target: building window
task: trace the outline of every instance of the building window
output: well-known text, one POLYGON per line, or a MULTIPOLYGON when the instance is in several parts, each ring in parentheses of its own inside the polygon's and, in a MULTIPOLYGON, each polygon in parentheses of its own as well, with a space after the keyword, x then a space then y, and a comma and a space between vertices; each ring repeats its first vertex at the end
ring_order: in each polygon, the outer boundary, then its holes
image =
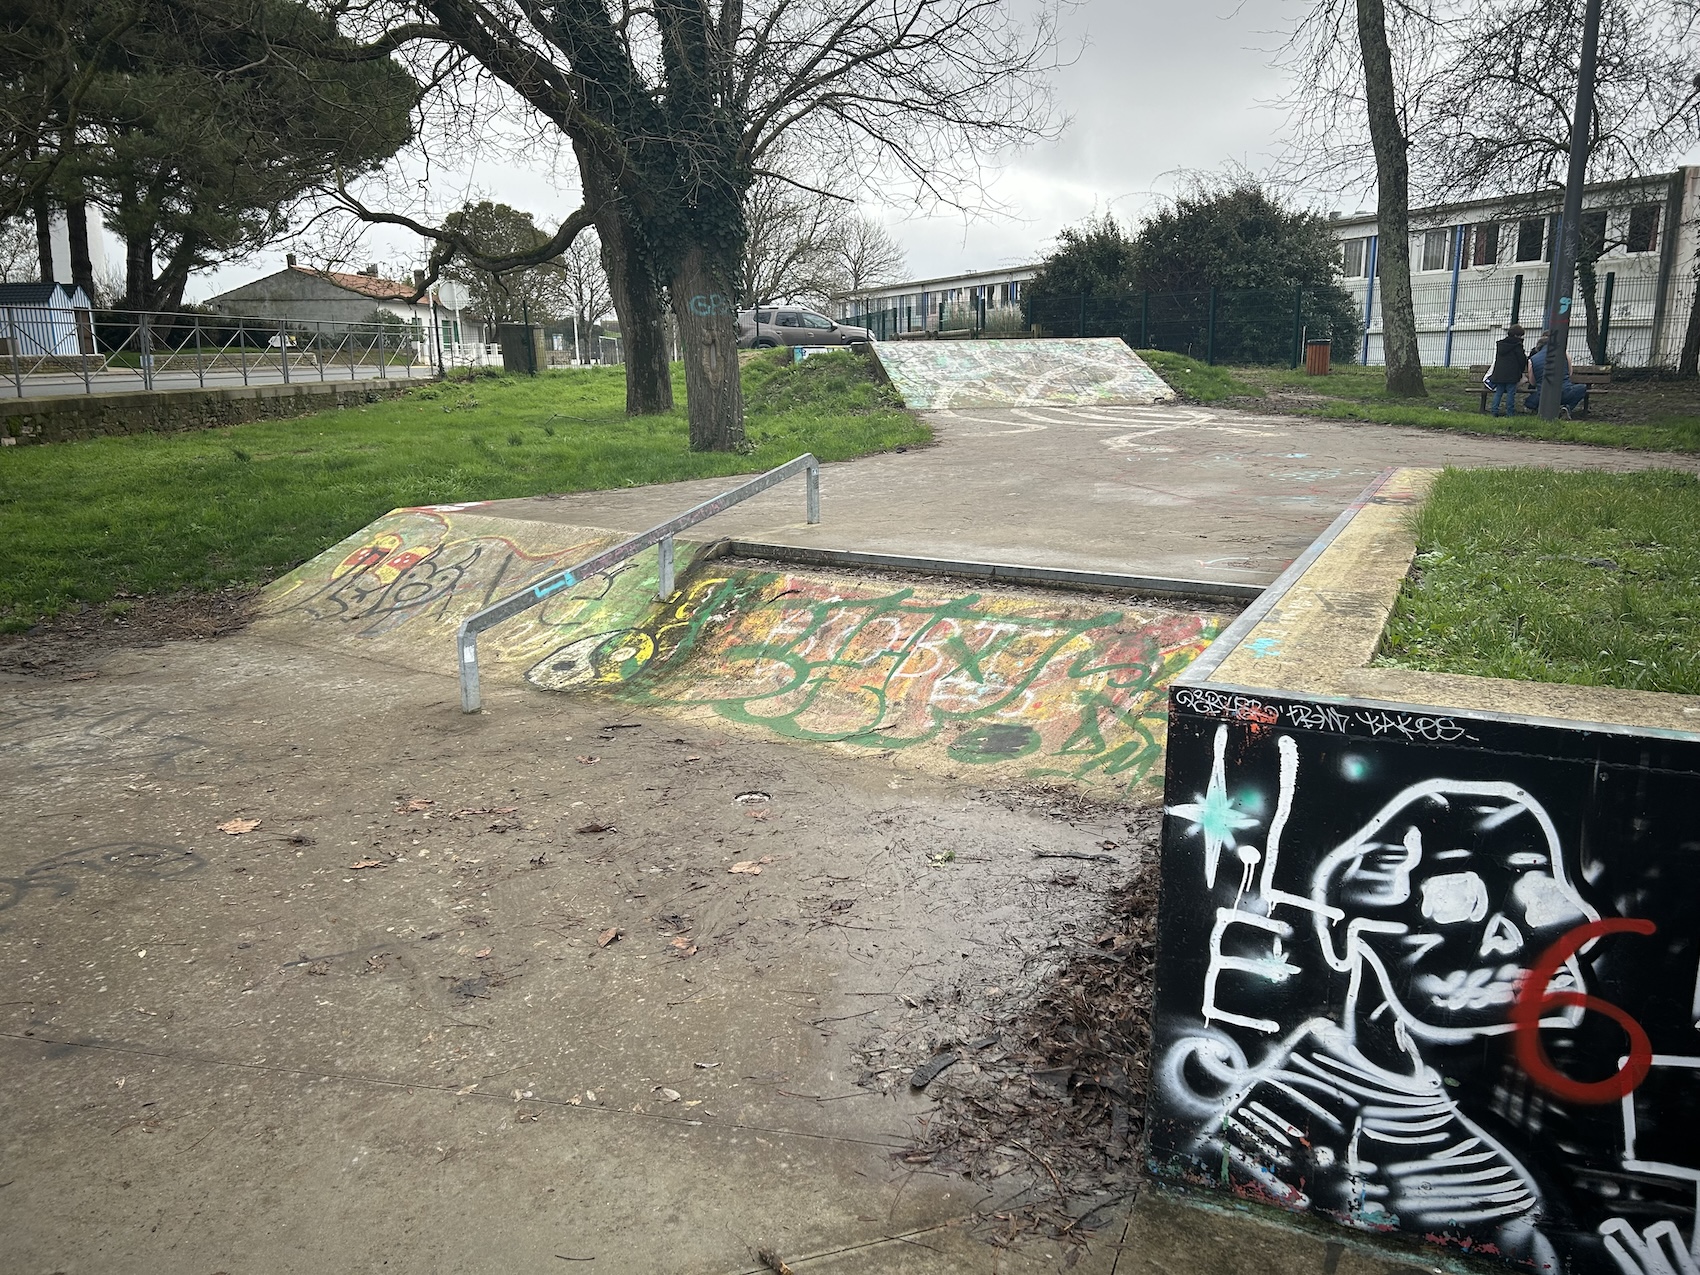
POLYGON ((1367 263, 1369 239, 1364 237, 1345 240, 1342 244, 1342 275, 1348 278, 1363 278, 1367 273, 1367 263))
POLYGON ((1423 237, 1421 263, 1421 271, 1440 271, 1449 268, 1448 249, 1453 232, 1449 227, 1426 231, 1423 237))
POLYGON ((1518 224, 1516 251, 1516 261, 1521 262, 1541 260, 1544 241, 1545 221, 1541 218, 1524 218, 1518 224))
POLYGON ((1649 253, 1657 250, 1660 209, 1657 204, 1646 204, 1630 208, 1625 247, 1628 253, 1649 253))
POLYGON ((1474 266, 1492 266, 1498 262, 1500 228, 1498 223, 1479 223, 1472 228, 1473 250, 1469 261, 1474 266))

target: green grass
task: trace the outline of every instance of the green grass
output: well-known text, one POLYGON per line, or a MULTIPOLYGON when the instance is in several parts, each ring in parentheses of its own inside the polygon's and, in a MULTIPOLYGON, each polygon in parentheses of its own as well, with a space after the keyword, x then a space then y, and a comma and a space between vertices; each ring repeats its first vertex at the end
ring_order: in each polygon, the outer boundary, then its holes
POLYGON ((1237 376, 1238 370, 1204 363, 1181 354, 1159 350, 1138 350, 1137 354, 1178 393, 1196 402, 1211 403, 1237 397, 1259 397, 1262 393, 1260 387, 1237 376))
MULTIPOLYGON (((745 360, 747 453, 691 452, 682 408, 669 415, 629 418, 624 413, 624 378, 619 367, 550 372, 536 378, 486 377, 422 386, 395 400, 304 417, 173 435, 140 435, 0 450, 0 631, 20 631, 65 609, 129 596, 260 584, 304 561, 394 507, 600 489, 761 471, 810 450, 823 460, 839 460, 930 440, 930 434, 854 356, 844 354, 794 365, 770 355, 745 360)), ((675 367, 675 395, 683 403, 682 369, 675 367)))
POLYGON ((1662 468, 1633 474, 1563 473, 1536 469, 1448 470, 1438 479, 1416 518, 1417 560, 1391 616, 1377 663, 1415 669, 1527 680, 1700 694, 1700 478, 1662 468))
POLYGON ((1139 355, 1180 394, 1194 401, 1285 414, 1477 434, 1683 453, 1700 453, 1700 386, 1692 381, 1629 380, 1616 382, 1607 393, 1596 395, 1594 415, 1585 419, 1547 422, 1534 415, 1495 418, 1478 412, 1479 375, 1464 367, 1424 369, 1428 398, 1411 400, 1386 393, 1383 368, 1336 364, 1327 377, 1313 377, 1293 368, 1208 365, 1168 351, 1140 350, 1139 355))

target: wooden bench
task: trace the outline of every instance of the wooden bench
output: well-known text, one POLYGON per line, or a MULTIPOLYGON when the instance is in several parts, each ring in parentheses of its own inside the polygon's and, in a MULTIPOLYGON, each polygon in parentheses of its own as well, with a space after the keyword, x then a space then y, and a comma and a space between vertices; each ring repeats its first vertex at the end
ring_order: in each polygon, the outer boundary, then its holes
MULTIPOLYGON (((1595 395, 1610 392, 1613 368, 1609 365, 1571 365, 1571 384, 1587 386, 1588 390, 1577 410, 1579 414, 1588 415, 1591 401, 1595 395)), ((1484 384, 1478 391, 1478 411, 1484 414, 1488 411, 1491 390, 1484 384)), ((1489 364, 1470 365, 1469 372, 1476 376, 1485 376, 1489 370, 1489 364)), ((1530 391, 1520 385, 1512 403, 1512 414, 1516 414, 1517 402, 1530 391)))

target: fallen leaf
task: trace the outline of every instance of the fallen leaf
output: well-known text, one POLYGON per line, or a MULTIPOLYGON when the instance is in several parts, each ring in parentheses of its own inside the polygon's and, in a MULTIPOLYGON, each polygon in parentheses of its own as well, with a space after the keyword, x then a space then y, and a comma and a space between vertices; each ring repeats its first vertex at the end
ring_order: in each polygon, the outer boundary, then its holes
POLYGON ((234 818, 217 826, 218 830, 229 835, 241 835, 252 831, 259 827, 261 822, 259 819, 250 819, 234 818))
POLYGON ((752 810, 746 812, 747 816, 753 820, 762 821, 767 821, 769 817, 770 812, 763 810, 752 810))
POLYGON ((701 761, 701 756, 686 756, 682 761, 688 763, 701 761))
POLYGON ((472 954, 474 959, 483 959, 490 956, 493 949, 489 947, 485 947, 472 954))
POLYGON ((578 755, 576 760, 583 764, 595 764, 600 760, 599 757, 592 755, 578 755))
POLYGON ((426 811, 435 804, 434 800, 414 797, 409 799, 405 803, 399 804, 395 807, 397 813, 412 813, 426 811))
POLYGON ((775 1275, 794 1275, 793 1269, 774 1251, 766 1249, 759 1249, 758 1257, 764 1267, 765 1267, 775 1275))
POLYGON ((728 871, 735 874, 759 875, 762 869, 757 861, 741 861, 731 865, 728 871))
POLYGON ((456 1096, 463 1096, 473 1093, 478 1087, 478 1082, 474 1082, 456 1091, 456 1096))
POLYGON ((622 936, 623 931, 616 927, 610 927, 598 935, 597 943, 599 947, 605 948, 622 936))
POLYGON ((348 870, 356 870, 374 868, 387 866, 387 861, 381 859, 367 858, 348 865, 348 870))
POLYGON ((579 827, 575 831, 581 834, 595 834, 616 831, 615 825, 595 821, 579 827))
POLYGON ((666 1100, 670 1102, 676 1102, 682 1100, 682 1095, 679 1091, 666 1087, 657 1086, 653 1091, 658 1093, 666 1100))
POLYGON ((680 937, 673 940, 671 945, 681 957, 688 958, 697 954, 699 949, 686 937, 680 937))

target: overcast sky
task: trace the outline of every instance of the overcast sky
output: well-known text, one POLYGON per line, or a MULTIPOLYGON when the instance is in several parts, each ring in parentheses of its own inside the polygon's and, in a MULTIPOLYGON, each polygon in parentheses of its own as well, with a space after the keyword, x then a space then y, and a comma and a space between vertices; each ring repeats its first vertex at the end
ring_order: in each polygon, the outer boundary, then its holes
MULTIPOLYGON (((1060 229, 1106 207, 1125 219, 1136 217, 1173 189, 1179 170, 1215 170, 1233 162, 1259 171, 1271 160, 1278 146, 1285 115, 1273 104, 1287 86, 1269 62, 1282 30, 1304 8, 1301 0, 1087 0, 1064 14, 1063 47, 1078 51, 1077 60, 1057 77, 1060 106, 1073 119, 1059 139, 1007 157, 991 189, 1010 215, 965 223, 960 215, 909 217, 904 209, 879 208, 878 192, 869 192, 870 210, 882 218, 906 250, 912 278, 1028 262, 1045 255, 1060 229)), ((534 212, 540 225, 556 225, 573 195, 537 168, 481 159, 433 180, 435 199, 452 205, 466 194, 497 199, 534 212)), ((199 300, 280 267, 283 247, 191 282, 190 297, 199 300)), ((369 237, 366 255, 391 267, 424 256, 411 236, 380 231, 369 237)))

